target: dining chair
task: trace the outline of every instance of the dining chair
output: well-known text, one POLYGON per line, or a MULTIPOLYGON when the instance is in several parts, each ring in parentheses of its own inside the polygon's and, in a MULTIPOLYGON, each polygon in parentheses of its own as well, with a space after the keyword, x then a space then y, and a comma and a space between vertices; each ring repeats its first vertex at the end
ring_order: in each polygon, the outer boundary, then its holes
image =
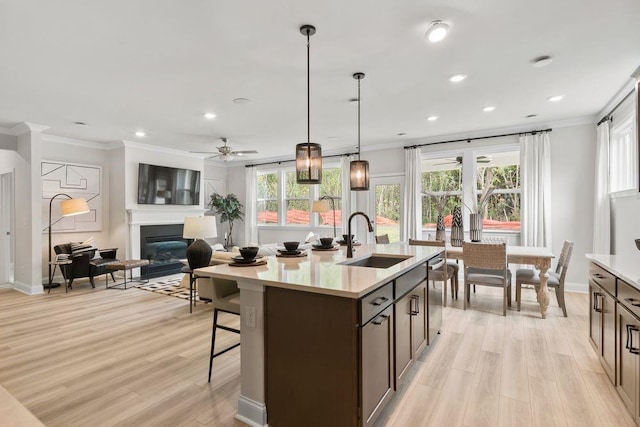
POLYGON ((508 268, 505 243, 474 243, 464 242, 463 247, 464 275, 464 288, 465 292, 464 301, 464 310, 470 303, 470 285, 480 285, 503 288, 503 316, 506 316, 507 306, 511 306, 511 274, 508 268))
POLYGON ((388 234, 384 234, 382 235, 376 235, 375 238, 377 244, 386 244, 390 243, 388 234))
POLYGON ((213 290, 213 323, 211 344, 210 357, 210 362, 208 378, 208 382, 211 382, 213 359, 239 346, 240 343, 235 344, 214 354, 214 349, 216 337, 216 332, 218 328, 239 334, 241 330, 227 326, 218 324, 218 313, 223 312, 233 314, 240 316, 240 292, 235 281, 215 278, 217 279, 211 279, 213 290))
MULTIPOLYGON (((430 270, 429 278, 435 281, 442 281, 444 285, 443 293, 444 297, 443 302, 445 308, 447 304, 447 282, 451 280, 451 297, 457 299, 459 285, 458 279, 459 265, 453 261, 447 261, 446 248, 443 253, 444 265, 434 270, 430 270)), ((413 245, 439 247, 445 247, 445 242, 440 240, 421 240, 409 239, 409 245, 413 245)))
MULTIPOLYGON (((559 305, 562 309, 565 318, 567 313, 564 295, 565 280, 566 274, 572 253, 574 243, 568 240, 564 242, 555 271, 548 272, 547 286, 555 289, 556 298, 559 305)), ((521 311, 521 288, 523 284, 533 285, 536 290, 540 284, 539 270, 529 269, 518 269, 516 272, 516 292, 517 310, 521 311)))

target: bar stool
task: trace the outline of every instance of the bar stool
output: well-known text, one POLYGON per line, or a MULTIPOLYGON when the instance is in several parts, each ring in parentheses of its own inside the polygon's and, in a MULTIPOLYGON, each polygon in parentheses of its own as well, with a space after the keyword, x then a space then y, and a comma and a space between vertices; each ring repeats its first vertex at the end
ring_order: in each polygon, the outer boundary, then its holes
POLYGON ((216 335, 217 328, 240 334, 240 330, 223 325, 218 325, 218 313, 220 311, 240 316, 240 292, 235 281, 220 279, 211 279, 213 287, 213 305, 214 309, 213 316, 213 324, 211 344, 209 373, 207 382, 211 382, 212 368, 214 358, 240 346, 240 343, 235 344, 214 354, 214 350, 216 335))

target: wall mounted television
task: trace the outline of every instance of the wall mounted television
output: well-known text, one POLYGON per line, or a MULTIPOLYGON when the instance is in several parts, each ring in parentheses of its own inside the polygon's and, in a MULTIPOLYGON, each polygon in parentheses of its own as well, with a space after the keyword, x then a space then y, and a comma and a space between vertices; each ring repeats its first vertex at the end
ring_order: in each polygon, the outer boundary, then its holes
POLYGON ((138 174, 138 204, 175 205, 200 205, 200 171, 160 166, 140 163, 138 174))

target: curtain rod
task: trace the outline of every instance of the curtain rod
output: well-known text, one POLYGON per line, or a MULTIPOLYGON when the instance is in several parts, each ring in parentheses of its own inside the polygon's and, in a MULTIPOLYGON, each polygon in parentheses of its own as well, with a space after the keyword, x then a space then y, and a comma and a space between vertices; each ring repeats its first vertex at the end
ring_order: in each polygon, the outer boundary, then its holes
MULTIPOLYGON (((267 165, 280 164, 289 162, 293 162, 297 161, 294 159, 290 159, 292 160, 286 160, 267 162, 262 163, 252 164, 245 165, 246 168, 267 165)), ((323 156, 322 155, 322 159, 323 159, 348 156, 356 155, 358 153, 345 153, 343 154, 323 156)))
POLYGON ((632 89, 627 95, 610 110, 610 112, 603 117, 598 121, 597 126, 599 126, 604 122, 609 120, 613 120, 613 116, 612 115, 616 109, 618 109, 631 95, 635 93, 635 89, 632 89))
POLYGON ((430 143, 418 144, 417 145, 405 146, 404 149, 408 149, 417 148, 425 146, 434 145, 444 144, 458 142, 470 142, 474 140, 480 140, 496 138, 511 136, 518 136, 531 134, 534 135, 538 133, 551 132, 553 128, 547 128, 549 129, 536 130, 525 132, 521 132, 504 134, 488 136, 467 138, 430 143))

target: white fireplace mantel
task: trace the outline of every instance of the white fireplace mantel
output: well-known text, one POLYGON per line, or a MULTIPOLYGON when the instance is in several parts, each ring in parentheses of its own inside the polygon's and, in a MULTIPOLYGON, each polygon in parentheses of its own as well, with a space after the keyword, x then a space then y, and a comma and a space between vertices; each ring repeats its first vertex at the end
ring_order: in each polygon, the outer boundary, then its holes
POLYGON ((166 208, 150 209, 127 209, 127 213, 129 229, 129 234, 128 243, 129 249, 127 259, 139 259, 140 255, 140 227, 146 225, 183 224, 186 216, 203 216, 205 209, 198 207, 185 207, 167 206, 166 208))

